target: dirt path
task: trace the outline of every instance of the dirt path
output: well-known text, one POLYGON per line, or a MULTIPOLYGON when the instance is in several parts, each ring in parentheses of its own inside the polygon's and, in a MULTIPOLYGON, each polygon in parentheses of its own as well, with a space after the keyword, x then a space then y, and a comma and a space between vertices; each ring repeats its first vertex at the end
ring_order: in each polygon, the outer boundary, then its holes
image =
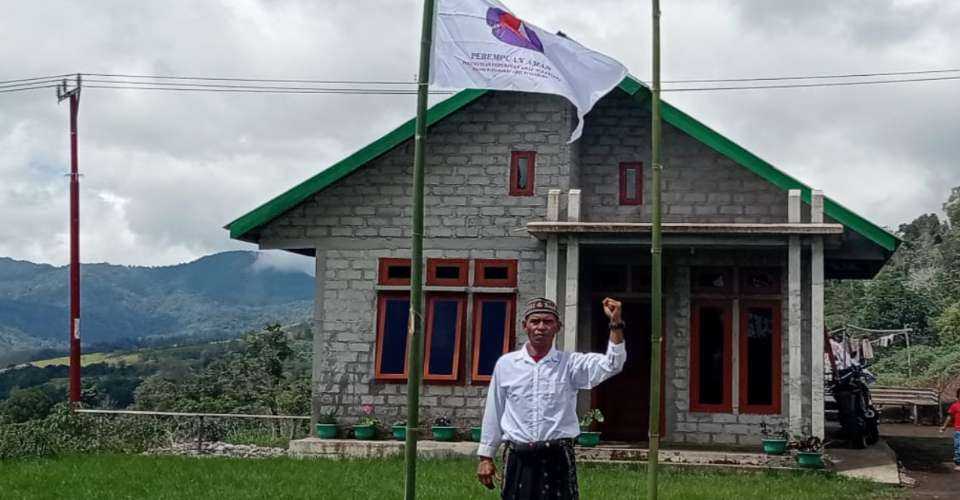
POLYGON ((905 470, 905 474, 917 481, 916 486, 908 490, 912 499, 960 499, 960 472, 954 472, 952 458, 953 448, 952 433, 939 434, 937 427, 927 426, 916 426, 909 424, 883 424, 881 428, 881 433, 888 444, 896 453, 905 470))

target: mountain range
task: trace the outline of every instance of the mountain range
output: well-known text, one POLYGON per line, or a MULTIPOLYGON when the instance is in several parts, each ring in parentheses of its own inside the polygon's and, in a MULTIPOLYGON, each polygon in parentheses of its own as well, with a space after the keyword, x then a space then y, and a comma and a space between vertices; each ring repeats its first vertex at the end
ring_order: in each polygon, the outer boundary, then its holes
MULTIPOLYGON (((247 331, 261 328, 268 323, 288 324, 307 320, 311 317, 315 286, 313 277, 301 271, 292 271, 257 265, 258 252, 234 251, 210 255, 189 263, 160 267, 144 267, 103 264, 81 264, 81 337, 84 345, 133 346, 151 340, 185 337, 207 339, 235 337, 247 331)), ((69 268, 0 258, 0 353, 48 348, 61 349, 67 347, 69 307, 69 268)))

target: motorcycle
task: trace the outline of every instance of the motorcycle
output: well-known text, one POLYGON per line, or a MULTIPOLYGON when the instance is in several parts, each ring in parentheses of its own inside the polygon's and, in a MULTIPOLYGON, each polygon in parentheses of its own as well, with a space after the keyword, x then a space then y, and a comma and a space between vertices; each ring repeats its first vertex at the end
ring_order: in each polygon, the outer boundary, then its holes
POLYGON ((873 405, 868 384, 873 377, 866 369, 858 364, 854 364, 846 368, 839 369, 835 378, 831 383, 829 388, 837 404, 842 431, 852 444, 853 448, 860 449, 873 444, 879 440, 879 413, 873 405))

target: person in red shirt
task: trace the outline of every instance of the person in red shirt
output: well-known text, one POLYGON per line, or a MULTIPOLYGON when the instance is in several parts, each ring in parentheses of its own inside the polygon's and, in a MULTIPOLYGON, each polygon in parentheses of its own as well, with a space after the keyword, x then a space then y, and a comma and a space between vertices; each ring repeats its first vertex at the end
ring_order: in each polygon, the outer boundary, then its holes
POLYGON ((957 400, 948 408, 947 413, 948 414, 943 424, 940 429, 941 433, 945 431, 946 427, 950 424, 951 420, 954 424, 954 455, 955 471, 960 471, 960 389, 958 389, 956 394, 957 400))

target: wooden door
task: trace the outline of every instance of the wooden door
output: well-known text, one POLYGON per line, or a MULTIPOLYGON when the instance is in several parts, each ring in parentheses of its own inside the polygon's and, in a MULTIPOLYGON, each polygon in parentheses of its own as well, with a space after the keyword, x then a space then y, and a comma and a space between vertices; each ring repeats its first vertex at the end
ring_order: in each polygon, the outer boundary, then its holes
MULTIPOLYGON (((593 406, 601 409, 605 417, 605 423, 596 425, 596 429, 601 431, 603 440, 622 441, 648 441, 649 401, 649 379, 651 346, 649 333, 650 327, 650 302, 634 300, 624 300, 622 317, 627 324, 624 334, 627 347, 627 360, 621 373, 609 379, 594 389, 592 400, 593 406)), ((593 309, 592 326, 593 352, 605 352, 609 336, 608 326, 609 322, 599 305, 593 309)))

